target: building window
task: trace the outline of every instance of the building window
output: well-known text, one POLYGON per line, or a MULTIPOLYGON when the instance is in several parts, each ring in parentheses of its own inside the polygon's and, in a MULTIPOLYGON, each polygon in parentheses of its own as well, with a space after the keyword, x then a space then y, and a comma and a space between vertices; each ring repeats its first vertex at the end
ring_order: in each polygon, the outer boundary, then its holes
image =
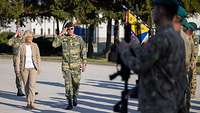
POLYGON ((48 28, 48 35, 50 35, 50 28, 48 28))
POLYGON ((35 28, 33 28, 33 33, 35 36, 35 28))
POLYGON ((41 35, 43 35, 43 29, 41 27, 41 35))

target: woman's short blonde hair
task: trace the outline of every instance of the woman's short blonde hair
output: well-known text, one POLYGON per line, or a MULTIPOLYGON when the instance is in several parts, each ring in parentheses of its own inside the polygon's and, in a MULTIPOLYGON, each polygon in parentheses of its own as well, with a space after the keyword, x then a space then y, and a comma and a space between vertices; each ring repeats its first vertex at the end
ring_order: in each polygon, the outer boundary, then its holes
POLYGON ((25 38, 29 37, 33 37, 33 33, 29 30, 26 30, 24 33, 23 37, 25 38))

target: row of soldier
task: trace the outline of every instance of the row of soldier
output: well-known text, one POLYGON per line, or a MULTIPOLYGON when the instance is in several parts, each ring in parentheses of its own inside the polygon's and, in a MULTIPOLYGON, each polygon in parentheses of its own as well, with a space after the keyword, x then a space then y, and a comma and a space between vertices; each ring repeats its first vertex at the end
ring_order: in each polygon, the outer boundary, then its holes
POLYGON ((194 31, 197 29, 197 25, 193 22, 189 22, 186 20, 187 14, 186 10, 182 7, 179 7, 178 12, 173 21, 173 24, 176 31, 180 32, 182 38, 183 38, 185 46, 185 61, 187 73, 188 83, 188 85, 186 93, 186 104, 189 113, 190 103, 191 98, 194 98, 196 94, 197 85, 196 74, 196 64, 198 59, 199 43, 199 38, 195 35, 194 31))

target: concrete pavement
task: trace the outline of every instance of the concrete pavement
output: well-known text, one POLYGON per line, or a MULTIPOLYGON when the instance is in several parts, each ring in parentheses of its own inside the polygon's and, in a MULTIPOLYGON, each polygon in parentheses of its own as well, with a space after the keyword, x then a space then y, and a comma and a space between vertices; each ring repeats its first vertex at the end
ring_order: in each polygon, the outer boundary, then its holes
MULTIPOLYGON (((120 77, 113 81, 110 81, 108 75, 116 71, 115 67, 111 66, 95 65, 88 65, 86 72, 82 73, 81 85, 80 90, 79 99, 78 97, 79 102, 78 107, 72 111, 68 111, 64 109, 66 107, 67 103, 65 99, 64 92, 64 87, 61 69, 61 62, 42 62, 42 73, 38 76, 38 80, 37 89, 40 94, 36 96, 37 110, 28 110, 25 108, 26 104, 25 101, 25 97, 17 97, 16 94, 15 81, 15 77, 14 73, 11 59, 0 59, 0 113, 59 113, 112 113, 112 106, 120 100, 120 93, 123 88, 123 84, 120 77)), ((133 99, 129 100, 129 113, 139 113, 137 110, 138 101, 133 99)), ((192 110, 191 108, 192 113, 200 113, 200 99, 196 98, 196 99, 192 100, 192 110)), ((133 87, 135 83, 135 79, 137 79, 137 76, 132 76, 130 80, 131 86, 129 87, 133 87)), ((198 75, 198 82, 200 79, 198 75)), ((198 97, 200 97, 199 92, 198 93, 198 97)))

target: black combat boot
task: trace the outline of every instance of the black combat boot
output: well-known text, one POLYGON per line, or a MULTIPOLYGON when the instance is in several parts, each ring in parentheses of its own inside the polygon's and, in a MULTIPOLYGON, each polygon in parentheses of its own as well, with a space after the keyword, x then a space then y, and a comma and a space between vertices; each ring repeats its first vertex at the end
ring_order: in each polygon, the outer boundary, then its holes
POLYGON ((21 89, 18 89, 17 96, 25 96, 25 93, 24 95, 21 89))
POLYGON ((77 101, 77 97, 75 96, 73 96, 73 106, 77 106, 78 102, 77 101))
POLYGON ((73 99, 68 99, 68 107, 67 105, 66 110, 72 110, 73 109, 72 100, 73 99))

